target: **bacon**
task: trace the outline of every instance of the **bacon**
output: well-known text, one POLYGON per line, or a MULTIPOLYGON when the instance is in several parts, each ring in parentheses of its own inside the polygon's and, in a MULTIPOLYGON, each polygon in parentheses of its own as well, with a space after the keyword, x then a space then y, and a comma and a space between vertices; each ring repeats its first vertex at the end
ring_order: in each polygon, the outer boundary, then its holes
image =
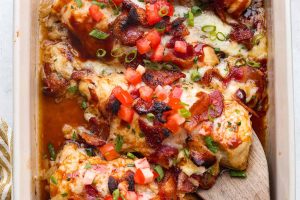
POLYGON ((165 200, 177 199, 176 195, 177 191, 176 181, 174 173, 170 172, 171 171, 166 171, 163 179, 159 184, 159 193, 160 199, 165 200))
POLYGON ((192 180, 192 178, 188 177, 184 172, 180 172, 179 177, 178 175, 177 186, 178 191, 182 192, 187 193, 195 192, 198 186, 198 184, 197 180, 192 180))
POLYGON ((112 194, 114 190, 118 189, 118 184, 119 184, 118 180, 113 177, 114 176, 109 176, 108 181, 108 188, 111 194, 112 194))
POLYGON ((43 78, 43 93, 48 96, 57 97, 61 96, 64 94, 67 87, 68 81, 56 73, 50 73, 43 78))
POLYGON ((158 164, 164 167, 165 168, 169 168, 170 166, 170 159, 174 158, 178 153, 178 149, 175 148, 170 146, 164 145, 163 145, 159 147, 155 150, 155 152, 150 155, 148 159, 149 159, 150 162, 158 164))
POLYGON ((142 78, 144 83, 146 84, 154 89, 159 85, 163 86, 172 84, 179 80, 181 78, 185 78, 185 74, 179 71, 175 71, 159 70, 151 70, 147 69, 142 78))
POLYGON ((78 134, 80 135, 80 137, 88 144, 94 146, 102 146, 107 143, 106 142, 106 141, 101 139, 101 138, 96 135, 92 134, 84 133, 86 132, 82 132, 78 134))
POLYGON ((239 43, 242 43, 246 45, 246 47, 250 49, 252 47, 252 43, 251 43, 253 35, 253 33, 247 26, 240 24, 235 24, 234 23, 232 32, 230 34, 230 39, 239 43))
POLYGON ((182 37, 182 38, 188 35, 189 35, 189 31, 188 29, 183 23, 185 20, 185 18, 183 17, 179 18, 177 18, 173 21, 171 23, 169 27, 168 28, 167 33, 168 33, 173 36, 176 37, 182 37))
POLYGON ((128 11, 128 23, 133 24, 140 24, 144 26, 146 26, 148 25, 146 17, 146 13, 144 9, 138 6, 129 0, 124 0, 122 5, 124 9, 128 11))
POLYGON ((103 140, 107 141, 110 131, 110 125, 108 121, 101 119, 95 118, 97 117, 93 117, 89 119, 89 130, 99 137, 103 140))
POLYGON ((203 173, 205 174, 199 175, 195 175, 195 174, 191 176, 193 178, 197 180, 199 184, 198 188, 206 190, 210 189, 215 183, 217 178, 217 176, 214 176, 208 172, 203 173))
POLYGON ((146 114, 151 112, 152 110, 152 102, 146 101, 145 101, 142 99, 138 99, 134 105, 134 108, 136 112, 140 115, 146 114))
POLYGON ((131 170, 127 170, 129 171, 126 171, 125 176, 124 180, 125 178, 125 180, 128 184, 128 191, 135 191, 135 187, 134 176, 134 172, 131 171, 131 170))
POLYGON ((202 78, 201 77, 200 83, 205 85, 209 85, 211 82, 213 77, 214 77, 220 80, 221 81, 223 81, 223 77, 219 74, 218 70, 214 69, 210 69, 208 70, 207 70, 202 78))
POLYGON ((221 92, 217 90, 216 90, 209 94, 202 92, 198 93, 197 96, 199 98, 197 102, 196 101, 190 109, 192 116, 190 120, 190 121, 185 124, 185 128, 189 131, 191 131, 195 128, 197 124, 203 121, 209 120, 213 118, 219 117, 222 113, 224 107, 223 96, 221 92))
POLYGON ((145 138, 148 145, 153 148, 157 148, 162 142, 162 141, 170 135, 170 132, 165 128, 161 126, 157 125, 152 126, 147 124, 144 120, 140 119, 138 121, 141 131, 145 134, 145 138))
POLYGON ((193 58, 183 59, 178 57, 173 54, 175 53, 170 52, 168 53, 163 57, 163 61, 165 62, 169 62, 173 63, 177 65, 181 68, 184 69, 188 69, 192 67, 194 63, 194 58, 192 57, 193 58))
POLYGON ((98 191, 94 186, 90 185, 85 185, 84 188, 85 192, 84 193, 84 197, 85 195, 84 199, 89 200, 94 200, 99 199, 99 193, 98 191))
POLYGON ((79 71, 74 71, 71 76, 71 79, 78 81, 82 79, 88 75, 88 72, 85 70, 81 70, 79 71))

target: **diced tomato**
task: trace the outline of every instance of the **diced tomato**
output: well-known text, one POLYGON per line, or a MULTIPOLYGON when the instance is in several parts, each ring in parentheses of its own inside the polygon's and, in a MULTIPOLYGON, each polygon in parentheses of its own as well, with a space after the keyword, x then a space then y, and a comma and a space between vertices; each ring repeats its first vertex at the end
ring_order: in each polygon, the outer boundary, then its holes
POLYGON ((150 168, 147 168, 143 169, 137 169, 136 173, 135 174, 134 179, 137 184, 147 184, 153 181, 154 179, 154 175, 151 170, 150 168))
POLYGON ((125 79, 130 83, 134 85, 135 85, 141 82, 142 80, 142 75, 140 73, 133 69, 129 67, 129 69, 128 67, 125 73, 125 79))
POLYGON ((138 200, 138 195, 133 191, 127 191, 125 197, 126 200, 138 200))
POLYGON ((168 104, 173 110, 177 110, 183 108, 183 106, 180 100, 181 99, 175 98, 170 98, 168 104))
POLYGON ((142 75, 144 74, 146 70, 145 67, 141 66, 143 65, 138 65, 137 69, 135 70, 138 72, 142 75))
POLYGON ((121 105, 118 113, 118 117, 121 119, 126 122, 131 123, 133 119, 134 113, 133 109, 127 107, 123 105, 121 105))
POLYGON ((133 98, 131 96, 128 91, 123 90, 120 86, 118 86, 114 88, 112 92, 115 96, 122 104, 127 106, 131 106, 133 102, 133 98))
POLYGON ((155 92, 157 99, 161 101, 165 100, 168 96, 169 92, 161 86, 159 85, 158 85, 155 90, 155 92))
POLYGON ((166 16, 171 16, 169 17, 173 16, 174 12, 174 7, 171 3, 166 0, 158 0, 155 4, 156 6, 158 11, 163 8, 168 8, 166 9, 168 12, 166 16))
POLYGON ((185 54, 187 51, 187 43, 184 41, 176 41, 175 44, 174 49, 176 52, 183 53, 185 54))
POLYGON ((105 159, 109 161, 112 160, 116 159, 116 158, 120 157, 120 155, 115 149, 113 144, 108 143, 101 147, 99 149, 101 153, 105 158, 105 159))
POLYGON ((146 17, 149 25, 153 25, 157 23, 161 20, 161 18, 158 13, 158 11, 159 11, 155 5, 156 4, 152 4, 148 3, 146 6, 146 17))
POLYGON ((134 161, 135 167, 139 169, 151 168, 150 167, 150 165, 146 158, 142 158, 144 159, 139 159, 134 161))
POLYGON ((143 38, 139 39, 136 43, 137 49, 140 54, 144 54, 149 52, 151 50, 150 41, 145 38, 143 38))
POLYGON ((185 122, 185 118, 181 116, 177 113, 172 115, 168 118, 166 125, 165 123, 165 127, 167 128, 174 133, 178 132, 179 129, 181 124, 183 124, 185 122))
POLYGON ((107 196, 103 199, 106 200, 113 200, 113 198, 110 194, 109 196, 107 196))
POLYGON ((153 61, 157 61, 156 62, 162 61, 163 57, 164 50, 165 48, 164 46, 160 44, 155 50, 154 48, 154 51, 151 57, 152 62, 153 61))
POLYGON ((153 29, 149 31, 145 38, 149 41, 150 41, 151 48, 155 49, 160 43, 161 41, 161 37, 159 33, 156 29, 153 29))
POLYGON ((120 4, 124 1, 122 0, 113 0, 113 1, 117 6, 122 5, 120 4))
POLYGON ((147 101, 151 101, 152 99, 153 93, 153 89, 148 86, 143 86, 139 88, 140 97, 144 100, 147 101))
POLYGON ((102 12, 100 11, 99 6, 95 5, 91 5, 89 9, 89 14, 90 14, 94 21, 99 22, 104 16, 102 12))
POLYGON ((180 99, 183 92, 182 88, 178 87, 175 87, 171 93, 170 97, 173 98, 175 98, 180 99))

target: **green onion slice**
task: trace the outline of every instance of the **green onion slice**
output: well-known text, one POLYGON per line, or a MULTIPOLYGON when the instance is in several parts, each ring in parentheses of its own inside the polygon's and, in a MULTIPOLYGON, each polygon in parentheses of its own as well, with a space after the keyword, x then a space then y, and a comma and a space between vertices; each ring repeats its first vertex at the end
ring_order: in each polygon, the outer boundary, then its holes
POLYGON ((106 7, 106 4, 101 2, 99 2, 95 0, 91 2, 93 3, 92 4, 96 5, 102 9, 106 7))
POLYGON ((212 153, 217 153, 218 149, 218 148, 217 144, 213 141, 212 137, 208 136, 206 138, 205 136, 205 141, 206 145, 210 151, 214 152, 212 153))
POLYGON ((115 148, 117 152, 120 152, 122 148, 123 144, 123 137, 119 135, 116 137, 115 146, 115 148))
POLYGON ((73 94, 75 94, 76 93, 78 89, 76 85, 75 86, 71 86, 67 89, 68 91, 69 92, 73 94))
POLYGON ((81 0, 74 0, 79 8, 80 8, 84 5, 83 4, 81 0))
POLYGON ((109 34, 108 34, 97 29, 92 30, 89 34, 91 36, 97 39, 98 39, 102 40, 107 38, 108 36, 109 38, 109 34))
POLYGON ((113 191, 113 200, 119 200, 120 194, 120 193, 119 189, 117 189, 113 191))
POLYGON ((191 113, 189 112, 190 111, 184 108, 183 109, 179 109, 179 113, 182 117, 187 118, 191 117, 191 113))
POLYGON ((166 28, 165 24, 163 23, 158 22, 155 26, 155 29, 159 32, 164 32, 166 28))
POLYGON ((157 177, 157 180, 160 182, 164 177, 164 172, 163 168, 159 165, 156 165, 154 169, 154 171, 156 171, 158 173, 159 177, 157 177))
POLYGON ((212 33, 216 31, 216 26, 214 25, 207 25, 203 26, 201 30, 206 33, 212 33))
POLYGON ((247 65, 248 65, 254 68, 259 68, 260 67, 260 63, 254 61, 250 61, 250 59, 247 63, 247 65))
POLYGON ((137 157, 132 153, 128 152, 127 155, 128 158, 133 159, 137 157))
POLYGON ((247 62, 246 61, 244 58, 240 58, 236 60, 235 65, 235 66, 240 67, 246 65, 247 62))
POLYGON ((125 58, 125 62, 128 63, 132 62, 137 56, 137 50, 135 50, 137 49, 133 50, 128 53, 127 54, 125 58))
POLYGON ((201 8, 197 6, 193 6, 191 9, 191 12, 195 15, 200 15, 202 12, 201 8))
POLYGON ((194 16, 191 10, 190 12, 189 10, 188 15, 188 25, 192 27, 194 26, 194 16))
POLYGON ((92 167, 91 163, 88 162, 85 166, 84 168, 87 169, 93 168, 92 167))
POLYGON ((223 41, 227 40, 227 38, 224 33, 220 32, 219 31, 216 35, 216 37, 219 41, 223 41))
POLYGON ((50 160, 53 161, 56 159, 56 154, 55 149, 53 145, 54 144, 49 143, 48 145, 48 149, 50 156, 50 160))
POLYGON ((229 173, 231 177, 244 178, 248 177, 247 176, 246 172, 245 171, 231 170, 230 169, 229 173))
POLYGON ((196 70, 194 71, 192 71, 191 76, 191 80, 195 82, 198 82, 201 78, 200 73, 196 70))
POLYGON ((215 41, 217 38, 217 34, 214 32, 210 33, 210 37, 209 35, 210 40, 215 41))
POLYGON ((188 158, 189 158, 190 154, 190 153, 189 149, 185 148, 181 150, 183 151, 185 157, 188 158))
POLYGON ((115 48, 117 49, 113 49, 111 52, 111 56, 116 58, 121 57, 124 53, 121 48, 115 48))
POLYGON ((155 115, 152 113, 148 113, 146 116, 149 121, 153 121, 155 119, 155 115))
POLYGON ((88 106, 86 101, 82 101, 81 106, 81 108, 85 110, 88 106))
POLYGON ((91 157, 95 155, 93 148, 85 148, 86 154, 90 157, 91 157))
POLYGON ((57 179, 53 176, 51 176, 50 179, 51 183, 54 183, 52 184, 57 185, 58 184, 57 179))
POLYGON ((164 17, 164 16, 168 15, 169 11, 169 7, 165 6, 161 7, 159 11, 158 12, 158 13, 160 17, 164 17))
POLYGON ((96 56, 99 58, 101 58, 105 56, 106 54, 106 50, 102 49, 98 49, 96 53, 96 56))
POLYGON ((254 45, 258 45, 260 41, 264 36, 261 32, 260 34, 258 34, 253 37, 252 44, 254 45))

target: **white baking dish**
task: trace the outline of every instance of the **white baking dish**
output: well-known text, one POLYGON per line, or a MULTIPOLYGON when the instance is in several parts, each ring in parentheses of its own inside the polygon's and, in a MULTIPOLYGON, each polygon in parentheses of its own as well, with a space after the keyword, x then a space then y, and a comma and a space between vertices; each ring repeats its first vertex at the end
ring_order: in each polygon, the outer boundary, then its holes
MULTIPOLYGON (((289 199, 295 199, 294 125, 293 118, 293 99, 291 55, 290 1, 288 0, 267 0, 267 11, 269 27, 269 84, 270 106, 268 116, 269 136, 267 140, 266 151, 269 163, 270 172, 271 192, 272 199, 284 200, 289 199)), ((14 146, 13 159, 13 169, 14 199, 22 200, 37 199, 38 187, 37 181, 38 175, 38 142, 37 131, 38 117, 37 84, 38 86, 37 72, 39 56, 38 49, 38 0, 15 0, 14 12, 15 20, 14 65, 14 135, 13 142, 14 146)))

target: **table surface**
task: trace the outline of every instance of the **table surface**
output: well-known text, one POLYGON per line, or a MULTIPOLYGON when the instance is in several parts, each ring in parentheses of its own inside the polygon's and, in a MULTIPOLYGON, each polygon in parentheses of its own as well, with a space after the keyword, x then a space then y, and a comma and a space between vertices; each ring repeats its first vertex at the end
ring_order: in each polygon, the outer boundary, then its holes
MULTIPOLYGON (((12 127, 13 123, 13 67, 12 65, 13 59, 13 0, 2 0, 0 8, 0 76, 0 116, 8 122, 12 127)), ((295 121, 300 122, 300 67, 297 66, 300 65, 300 33, 300 0, 291 0, 292 22, 293 51, 293 61, 294 83, 295 121)), ((296 172, 296 181, 297 195, 296 199, 300 199, 300 170, 296 172)), ((300 144, 300 123, 296 123, 295 124, 295 130, 296 144, 300 144)), ((300 145, 296 145, 296 169, 300 169, 300 145)))

